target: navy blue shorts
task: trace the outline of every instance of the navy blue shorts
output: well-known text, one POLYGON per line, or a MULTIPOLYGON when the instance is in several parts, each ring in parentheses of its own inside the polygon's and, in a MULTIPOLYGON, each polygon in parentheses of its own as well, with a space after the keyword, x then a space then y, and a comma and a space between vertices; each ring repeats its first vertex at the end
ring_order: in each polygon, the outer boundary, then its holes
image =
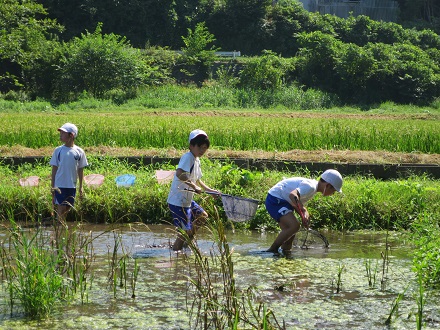
POLYGON ((191 230, 193 227, 192 223, 195 218, 204 212, 205 212, 203 208, 194 201, 193 200, 190 207, 177 206, 170 204, 168 204, 170 210, 173 218, 173 222, 176 227, 179 227, 185 230, 191 230))
POLYGON ((55 191, 55 195, 54 204, 58 205, 62 205, 73 206, 76 194, 76 188, 57 188, 59 189, 61 193, 59 193, 56 189, 55 191))
POLYGON ((266 208, 270 216, 276 220, 278 222, 279 222, 281 217, 286 214, 290 212, 293 212, 294 209, 292 205, 283 199, 278 198, 268 194, 265 203, 266 208))

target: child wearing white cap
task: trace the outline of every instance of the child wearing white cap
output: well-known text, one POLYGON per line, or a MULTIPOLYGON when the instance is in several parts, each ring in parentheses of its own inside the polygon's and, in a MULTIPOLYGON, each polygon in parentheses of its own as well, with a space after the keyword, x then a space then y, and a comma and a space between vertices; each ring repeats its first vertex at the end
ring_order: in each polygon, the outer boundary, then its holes
POLYGON ((56 148, 53 153, 50 162, 51 167, 52 165, 51 184, 54 204, 57 205, 57 210, 58 220, 63 222, 67 213, 74 204, 76 193, 77 180, 80 186, 78 187, 80 199, 83 194, 83 181, 84 175, 83 170, 88 164, 84 150, 74 144, 75 139, 78 134, 78 129, 73 123, 66 123, 57 130, 60 132, 60 139, 64 144, 56 148))
POLYGON ((295 216, 294 210, 299 214, 303 226, 309 228, 309 214, 304 204, 314 196, 318 192, 325 196, 329 196, 333 195, 335 191, 342 192, 342 184, 343 182, 341 174, 336 170, 330 169, 323 172, 319 181, 300 177, 294 177, 285 179, 279 182, 268 191, 267 197, 265 203, 268 214, 280 224, 281 231, 267 252, 278 253, 278 249, 281 247, 284 254, 288 254, 290 252, 295 235, 300 228, 300 223, 295 216))
MULTIPOLYGON (((209 148, 210 142, 207 134, 202 130, 198 129, 191 132, 189 136, 189 151, 182 156, 177 167, 171 186, 167 201, 173 220, 174 225, 185 230, 189 237, 193 237, 198 227, 207 219, 208 215, 204 209, 193 200, 194 193, 201 193, 204 191, 217 194, 221 193, 209 187, 201 180, 202 174, 200 163, 200 159, 209 148)), ((173 245, 173 250, 176 251, 183 249, 184 238, 179 234, 173 245)))

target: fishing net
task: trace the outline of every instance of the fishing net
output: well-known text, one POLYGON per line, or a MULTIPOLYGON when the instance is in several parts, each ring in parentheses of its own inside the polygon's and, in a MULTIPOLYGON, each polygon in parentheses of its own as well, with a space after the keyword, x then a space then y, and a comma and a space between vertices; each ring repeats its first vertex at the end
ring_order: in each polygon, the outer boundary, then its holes
POLYGON ((115 181, 118 187, 123 187, 127 188, 133 186, 135 182, 136 176, 129 174, 123 174, 125 175, 121 175, 116 178, 115 181))
POLYGON ((26 178, 22 178, 19 180, 19 184, 22 186, 38 186, 39 184, 39 177, 37 176, 30 176, 26 178))
POLYGON ((84 181, 86 185, 92 188, 94 188, 98 187, 103 184, 104 180, 104 176, 100 174, 90 174, 84 177, 84 181))
POLYGON ((172 181, 174 177, 176 171, 172 170, 156 170, 155 172, 155 176, 159 184, 166 184, 172 181))
POLYGON ((329 248, 329 243, 326 237, 317 231, 312 229, 306 230, 308 229, 301 228, 296 234, 292 245, 303 249, 316 248, 329 248))
POLYGON ((258 207, 259 201, 257 200, 247 198, 228 195, 222 194, 221 196, 224 210, 228 219, 232 221, 238 222, 242 222, 250 220, 254 217, 258 207))

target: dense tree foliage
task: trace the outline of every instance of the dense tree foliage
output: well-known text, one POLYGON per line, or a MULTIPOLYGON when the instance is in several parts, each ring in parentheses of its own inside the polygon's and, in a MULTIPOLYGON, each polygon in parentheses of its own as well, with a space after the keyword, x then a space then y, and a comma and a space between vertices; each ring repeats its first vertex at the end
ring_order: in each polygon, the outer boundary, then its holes
POLYGON ((0 92, 5 93, 9 91, 24 90, 45 93, 39 89, 40 80, 51 75, 51 70, 50 65, 54 51, 58 46, 55 33, 61 31, 62 27, 52 20, 45 17, 46 12, 42 5, 35 3, 31 1, 22 3, 15 0, 3 0, 0 9, 0 92))
MULTIPOLYGON (((388 100, 401 103, 430 102, 440 95, 440 37, 432 30, 407 29, 396 23, 375 21, 365 15, 344 19, 334 16, 307 12, 297 0, 163 0, 97 1, 75 0, 40 0, 36 1, 8 0, 0 8, 0 92, 5 94, 15 90, 30 96, 61 100, 75 99, 84 92, 99 98, 109 98, 120 103, 135 94, 138 87, 171 82, 194 82, 200 86, 211 76, 220 78, 243 90, 255 89, 264 90, 266 94, 293 83, 304 89, 315 88, 334 94, 344 102, 363 103, 380 102, 388 100), (238 50, 248 56, 257 56, 229 63, 215 63, 215 49, 238 50), (61 26, 51 18, 55 18, 66 28, 63 34, 61 26), (181 50, 181 55, 172 50, 181 50)), ((429 8, 429 22, 435 22, 438 6, 429 0, 419 0, 412 4, 401 0, 402 8, 429 8)))

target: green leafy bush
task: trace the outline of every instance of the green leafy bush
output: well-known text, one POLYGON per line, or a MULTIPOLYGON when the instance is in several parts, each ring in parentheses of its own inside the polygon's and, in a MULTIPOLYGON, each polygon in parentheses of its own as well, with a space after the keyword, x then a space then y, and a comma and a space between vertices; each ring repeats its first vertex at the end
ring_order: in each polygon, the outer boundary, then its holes
POLYGON ((238 86, 256 90, 274 90, 281 87, 285 78, 285 75, 289 68, 288 66, 288 62, 271 51, 264 51, 262 56, 254 58, 253 60, 246 65, 240 73, 240 82, 238 86))
POLYGON ((93 33, 82 34, 80 38, 75 38, 70 42, 65 45, 65 54, 62 60, 59 77, 56 83, 57 87, 56 97, 60 100, 68 100, 75 99, 84 91, 90 93, 93 97, 100 98, 104 98, 107 91, 118 89, 125 91, 131 91, 146 83, 147 74, 149 69, 142 60, 139 50, 133 49, 125 39, 113 34, 102 35, 101 31, 102 27, 100 23, 93 33))

